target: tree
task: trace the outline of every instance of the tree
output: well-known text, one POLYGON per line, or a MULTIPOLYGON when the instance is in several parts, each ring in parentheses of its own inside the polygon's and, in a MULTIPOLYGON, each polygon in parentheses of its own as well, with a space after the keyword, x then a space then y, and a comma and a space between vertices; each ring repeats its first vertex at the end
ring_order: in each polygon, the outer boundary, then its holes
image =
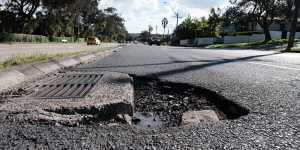
POLYGON ((235 6, 231 6, 233 7, 229 7, 225 12, 222 17, 222 26, 234 25, 236 29, 240 31, 244 31, 255 30, 256 22, 256 20, 253 15, 245 13, 244 11, 239 8, 241 7, 235 6), (251 29, 249 29, 249 25, 251 25, 251 29))
MULTIPOLYGON (((115 8, 111 7, 104 9, 100 9, 99 6, 100 0, 5 0, 5 6, 3 11, 0 5, 0 32, 7 32, 11 33, 15 32, 20 33, 36 34, 49 36, 51 40, 57 36, 78 37, 98 36, 104 41, 109 41, 116 40, 121 41, 125 39, 128 33, 127 32, 124 23, 124 19, 120 17, 115 8)), ((3 1, 0 1, 1 5, 3 1)))
POLYGON ((150 36, 153 30, 153 28, 150 24, 148 27, 149 34, 150 36))
POLYGON ((72 36, 76 34, 77 36, 80 32, 83 36, 86 33, 90 25, 94 23, 95 21, 94 17, 90 17, 92 16, 96 16, 96 14, 98 10, 98 0, 87 0, 83 1, 79 0, 50 0, 52 1, 47 0, 43 0, 43 6, 45 10, 46 16, 47 14, 47 20, 49 25, 48 28, 50 36, 72 36), (79 26, 78 22, 78 18, 83 18, 82 21, 83 26, 79 26), (84 30, 81 33, 80 30, 84 30), (92 21, 89 20, 94 20, 92 21))
POLYGON ((266 42, 272 39, 271 36, 269 28, 270 26, 273 22, 275 17, 278 16, 278 11, 280 4, 281 1, 279 0, 231 0, 231 3, 236 5, 236 6, 240 8, 240 10, 254 17, 256 21, 263 29, 265 36, 265 42, 266 42))
POLYGON ((140 40, 143 42, 147 42, 149 38, 149 32, 147 31, 142 31, 140 35, 140 40))
POLYGON ((291 21, 292 23, 292 19, 291 14, 293 13, 293 9, 292 9, 294 5, 295 1, 296 0, 281 0, 281 3, 278 11, 283 13, 279 13, 279 14, 278 18, 282 18, 280 28, 282 32, 282 37, 280 38, 285 39, 287 39, 288 31, 288 26, 289 28, 291 21))
POLYGON ((3 10, 5 11, 0 11, 0 33, 3 33, 8 32, 6 33, 14 32, 17 28, 17 22, 14 14, 10 12, 3 10))
POLYGON ((208 17, 208 22, 210 30, 210 31, 214 33, 215 32, 217 27, 220 23, 222 19, 221 16, 221 11, 219 7, 217 10, 213 8, 210 10, 209 19, 208 17))
POLYGON ((6 9, 6 10, 15 14, 16 18, 18 22, 19 28, 18 32, 26 32, 24 31, 26 24, 26 23, 30 23, 31 20, 38 7, 40 6, 40 0, 9 0, 5 3, 6 9))
POLYGON ((104 10, 104 14, 100 15, 99 18, 101 21, 101 16, 104 16, 103 28, 104 27, 102 32, 98 32, 98 34, 104 36, 104 37, 109 39, 110 40, 117 40, 121 37, 126 37, 127 32, 123 22, 124 22, 124 19, 119 16, 116 11, 116 9, 111 7, 111 8, 106 9, 104 10))
POLYGON ((162 25, 164 30, 163 35, 163 39, 165 36, 165 28, 167 27, 168 23, 167 17, 166 19, 165 17, 162 21, 162 25))
POLYGON ((209 27, 208 21, 205 17, 199 18, 201 19, 193 18, 190 16, 188 16, 181 24, 177 26, 174 32, 176 36, 176 38, 181 39, 192 39, 198 37, 211 37, 216 35, 210 30, 210 25, 209 27))
POLYGON ((290 35, 287 48, 286 50, 288 51, 291 50, 291 49, 294 45, 295 35, 297 27, 299 13, 300 7, 300 1, 298 0, 296 0, 295 4, 295 8, 293 12, 293 16, 291 25, 290 34, 290 35))

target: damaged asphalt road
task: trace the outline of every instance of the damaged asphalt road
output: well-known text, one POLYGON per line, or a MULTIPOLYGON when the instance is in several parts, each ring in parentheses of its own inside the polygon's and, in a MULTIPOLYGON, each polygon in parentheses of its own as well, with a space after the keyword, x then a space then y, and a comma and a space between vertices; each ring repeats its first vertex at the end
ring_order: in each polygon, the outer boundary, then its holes
POLYGON ((93 63, 77 67, 72 71, 112 71, 143 76, 154 76, 162 80, 191 84, 215 91, 230 100, 250 110, 249 114, 234 120, 222 120, 219 124, 205 123, 192 126, 144 130, 125 125, 112 126, 96 125, 70 127, 41 124, 33 122, 19 122, 8 119, 0 114, 0 149, 7 149, 11 148, 20 149, 137 149, 298 149, 300 145, 300 127, 299 123, 300 117, 300 65, 300 56, 296 54, 280 54, 273 52, 242 50, 208 50, 188 48, 145 46, 140 45, 126 47, 110 56, 93 63))

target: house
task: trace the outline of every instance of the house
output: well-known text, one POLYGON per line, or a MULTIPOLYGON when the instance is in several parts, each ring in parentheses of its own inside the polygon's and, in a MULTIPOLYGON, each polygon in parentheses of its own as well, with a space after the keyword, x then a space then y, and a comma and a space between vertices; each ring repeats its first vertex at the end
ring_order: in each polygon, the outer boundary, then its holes
MULTIPOLYGON (((240 24, 242 23, 236 24, 230 24, 224 27, 223 28, 223 32, 227 33, 242 32, 252 31, 259 32, 263 32, 263 29, 258 23, 254 22, 249 22, 249 23, 245 25, 246 24, 240 24)), ((287 32, 289 29, 289 24, 285 23, 278 19, 276 20, 275 18, 275 21, 270 25, 269 30, 272 31, 283 31, 284 28, 287 32)), ((297 26, 297 31, 300 31, 300 20, 299 18, 298 28, 297 26)))

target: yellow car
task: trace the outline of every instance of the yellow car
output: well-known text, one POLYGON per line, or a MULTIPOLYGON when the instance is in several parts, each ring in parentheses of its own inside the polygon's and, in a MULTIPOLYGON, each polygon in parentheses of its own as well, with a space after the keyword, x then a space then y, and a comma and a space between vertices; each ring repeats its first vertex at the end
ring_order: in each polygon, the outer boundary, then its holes
POLYGON ((89 37, 87 41, 87 45, 100 45, 101 43, 101 41, 96 37, 89 37))

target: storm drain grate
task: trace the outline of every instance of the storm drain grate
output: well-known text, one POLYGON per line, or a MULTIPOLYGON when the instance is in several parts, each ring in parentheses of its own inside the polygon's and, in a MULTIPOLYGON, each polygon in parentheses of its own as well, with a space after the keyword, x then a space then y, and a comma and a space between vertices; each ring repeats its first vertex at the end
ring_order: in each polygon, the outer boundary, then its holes
POLYGON ((57 99, 78 98, 82 98, 86 96, 89 92, 97 83, 102 77, 102 75, 98 74, 77 74, 73 75, 66 75, 58 76, 52 79, 45 84, 36 85, 36 91, 32 96, 32 97, 49 99, 57 99))

